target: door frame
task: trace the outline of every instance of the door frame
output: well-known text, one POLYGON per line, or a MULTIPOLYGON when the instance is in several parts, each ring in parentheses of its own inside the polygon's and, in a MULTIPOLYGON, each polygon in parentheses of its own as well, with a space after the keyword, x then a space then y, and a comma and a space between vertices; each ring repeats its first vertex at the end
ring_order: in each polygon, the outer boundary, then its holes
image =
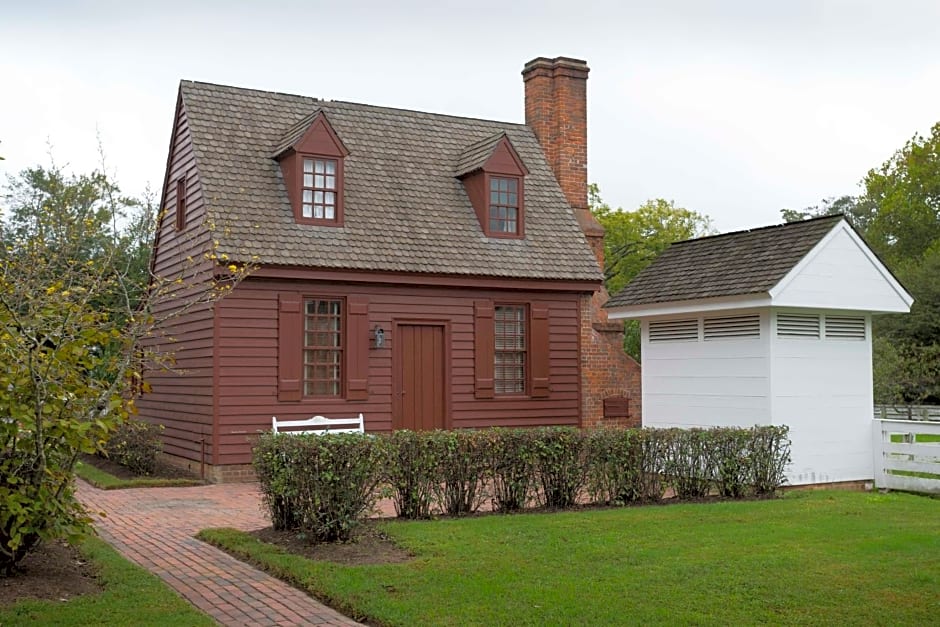
POLYGON ((453 429, 451 413, 451 376, 452 372, 451 349, 451 325, 450 320, 444 319, 405 318, 392 320, 393 337, 392 342, 392 406, 391 427, 394 432, 396 425, 401 423, 403 408, 399 392, 402 385, 402 346, 400 340, 402 326, 434 326, 443 328, 443 344, 442 348, 443 370, 443 400, 444 422, 443 428, 447 430, 453 429))

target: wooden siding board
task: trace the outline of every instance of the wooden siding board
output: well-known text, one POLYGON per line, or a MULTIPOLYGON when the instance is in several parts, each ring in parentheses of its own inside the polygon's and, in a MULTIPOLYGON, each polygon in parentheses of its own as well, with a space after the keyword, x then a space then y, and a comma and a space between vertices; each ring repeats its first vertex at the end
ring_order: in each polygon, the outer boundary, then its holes
MULTIPOLYGON (((368 431, 390 431, 393 412, 392 353, 398 340, 393 325, 396 320, 415 324, 446 321, 449 364, 447 427, 474 428, 491 425, 534 426, 539 424, 578 425, 579 405, 578 306, 577 295, 535 292, 513 293, 513 300, 537 303, 547 309, 551 354, 548 364, 552 389, 545 398, 479 399, 474 397, 475 365, 474 301, 506 299, 506 294, 489 290, 449 289, 438 287, 421 289, 410 286, 320 284, 248 279, 220 304, 221 330, 218 349, 220 372, 218 407, 221 433, 231 429, 253 433, 269 429, 272 414, 284 419, 306 418, 316 414, 336 416, 364 414, 368 431), (278 293, 285 291, 303 295, 368 296, 368 314, 365 335, 378 324, 386 330, 386 345, 383 349, 368 348, 368 400, 302 398, 298 401, 278 402, 275 386, 262 384, 277 379, 277 338, 245 334, 241 330, 269 327, 278 317, 278 293)), ((219 441, 218 458, 226 463, 250 463, 250 443, 224 439, 219 441)))
MULTIPOLYGON (((164 425, 165 452, 191 458, 199 453, 200 445, 194 442, 211 430, 214 389, 212 384, 213 314, 211 305, 202 305, 183 312, 166 323, 145 345, 162 353, 174 355, 176 373, 151 369, 145 371, 145 379, 153 389, 136 401, 141 419, 164 425)), ((158 224, 152 270, 156 275, 171 278, 182 276, 193 283, 205 282, 211 271, 211 265, 202 258, 208 249, 209 237, 203 225, 205 214, 201 183, 192 146, 185 109, 181 104, 175 117, 161 206, 165 209, 158 224), (187 223, 182 232, 175 229, 176 181, 181 177, 187 178, 187 223)), ((164 301, 155 305, 157 317, 181 311, 179 301, 164 301)), ((181 296, 194 290, 180 290, 181 296)))

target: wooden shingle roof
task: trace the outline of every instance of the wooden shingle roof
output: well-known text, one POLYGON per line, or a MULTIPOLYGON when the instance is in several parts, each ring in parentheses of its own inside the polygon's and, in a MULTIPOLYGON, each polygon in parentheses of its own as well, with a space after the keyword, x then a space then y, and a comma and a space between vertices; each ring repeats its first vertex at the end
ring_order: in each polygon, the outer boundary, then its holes
POLYGON ((821 218, 701 238, 674 243, 618 293, 604 305, 609 308, 710 298, 767 293, 842 220, 842 216, 827 216, 821 218))
POLYGON ((181 85, 181 99, 189 125, 197 166, 218 251, 235 260, 253 259, 259 263, 285 266, 534 279, 601 281, 598 265, 531 129, 523 125, 321 100, 307 97, 184 81, 181 85), (324 114, 349 153, 344 162, 344 225, 340 227, 296 224, 278 163, 272 157, 296 139, 317 112, 324 114), (456 171, 469 166, 504 133, 529 171, 525 181, 525 238, 486 238, 456 171))

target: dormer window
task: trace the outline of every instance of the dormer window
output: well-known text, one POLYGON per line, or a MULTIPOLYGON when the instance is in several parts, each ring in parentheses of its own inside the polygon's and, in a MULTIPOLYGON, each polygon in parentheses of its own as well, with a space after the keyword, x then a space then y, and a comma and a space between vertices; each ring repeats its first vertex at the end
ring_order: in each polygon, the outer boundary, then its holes
POLYGON ((485 237, 519 239, 524 237, 525 212, 524 205, 524 179, 528 172, 505 132, 501 132, 467 147, 459 159, 455 175, 462 180, 469 199, 485 237))
POLYGON ((273 155, 280 162, 281 170, 295 220, 299 223, 326 226, 342 226, 344 219, 344 159, 349 154, 322 111, 318 111, 302 119, 289 130, 273 155))
POLYGON ((301 217, 317 219, 335 220, 337 215, 337 160, 322 158, 303 158, 303 189, 301 217))
POLYGON ((489 176, 489 230, 491 234, 506 234, 517 235, 519 231, 519 212, 520 206, 519 197, 520 179, 516 177, 507 177, 489 176))

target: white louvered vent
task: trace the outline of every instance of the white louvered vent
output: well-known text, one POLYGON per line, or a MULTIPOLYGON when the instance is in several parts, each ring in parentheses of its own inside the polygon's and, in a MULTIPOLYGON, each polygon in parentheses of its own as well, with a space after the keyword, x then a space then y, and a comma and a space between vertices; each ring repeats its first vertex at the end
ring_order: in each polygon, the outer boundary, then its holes
POLYGON ((827 338, 864 340, 866 336, 864 317, 852 316, 825 316, 825 334, 827 338))
POLYGON ((651 322, 649 326, 649 342, 680 341, 698 340, 698 319, 688 319, 686 320, 679 320, 659 321, 651 322))
POLYGON ((777 335, 780 337, 797 337, 820 338, 820 323, 818 315, 796 314, 777 314, 777 335))
POLYGON ((759 314, 705 318, 704 323, 704 340, 730 339, 760 338, 760 321, 759 314))

